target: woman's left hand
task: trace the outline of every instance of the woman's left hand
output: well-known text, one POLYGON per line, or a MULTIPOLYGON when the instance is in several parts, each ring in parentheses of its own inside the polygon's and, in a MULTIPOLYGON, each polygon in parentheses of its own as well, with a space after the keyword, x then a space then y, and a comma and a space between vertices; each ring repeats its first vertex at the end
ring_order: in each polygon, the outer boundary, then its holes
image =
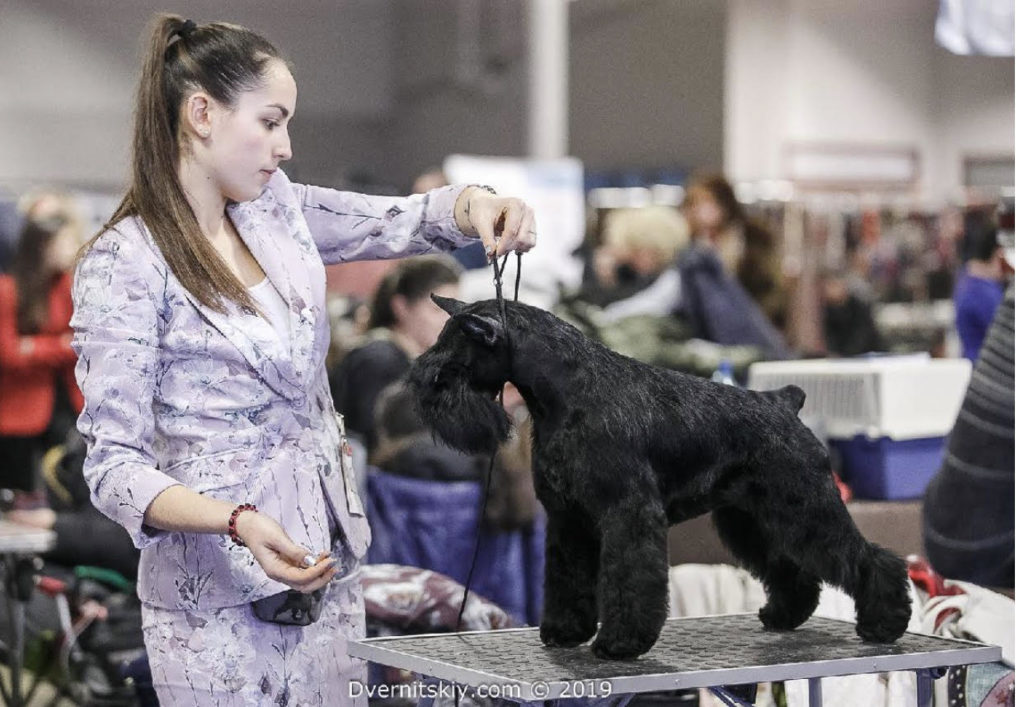
POLYGON ((495 195, 479 187, 468 187, 460 194, 455 207, 457 224, 464 233, 479 235, 489 258, 499 257, 514 250, 519 253, 528 252, 536 243, 536 228, 533 210, 520 199, 495 195))

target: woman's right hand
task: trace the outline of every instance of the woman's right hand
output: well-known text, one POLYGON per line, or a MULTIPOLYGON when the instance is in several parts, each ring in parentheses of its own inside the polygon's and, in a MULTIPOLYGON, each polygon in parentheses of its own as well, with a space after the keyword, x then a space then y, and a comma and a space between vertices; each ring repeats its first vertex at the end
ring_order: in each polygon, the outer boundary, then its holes
POLYGON ((304 559, 311 552, 293 542, 278 523, 264 514, 244 510, 237 518, 236 527, 238 535, 246 545, 269 578, 287 585, 303 593, 310 593, 325 586, 338 571, 334 566, 335 560, 326 552, 322 552, 313 566, 307 566, 304 559))

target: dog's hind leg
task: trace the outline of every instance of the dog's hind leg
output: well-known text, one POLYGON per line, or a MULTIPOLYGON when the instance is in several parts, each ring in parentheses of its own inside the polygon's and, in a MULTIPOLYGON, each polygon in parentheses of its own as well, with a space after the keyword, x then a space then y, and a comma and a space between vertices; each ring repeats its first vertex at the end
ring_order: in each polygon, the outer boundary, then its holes
POLYGON ((857 634, 866 641, 888 643, 894 642, 906 631, 911 615, 911 604, 908 587, 908 574, 905 562, 889 551, 877 545, 864 541, 858 562, 857 582, 853 592, 857 615, 857 634))
POLYGON ((721 540, 740 562, 754 576, 762 581, 768 597, 766 605, 759 610, 759 617, 765 628, 776 630, 792 630, 804 623, 811 615, 817 606, 820 592, 820 579, 812 573, 805 570, 779 551, 765 535, 752 514, 735 507, 723 507, 712 511, 712 518, 721 540))
POLYGON ((602 624, 592 647, 594 653, 601 658, 622 660, 634 658, 648 651, 656 642, 667 617, 668 606, 667 520, 662 505, 646 497, 625 500, 606 510, 600 523, 601 537, 599 602, 602 624))
POLYGON ((596 534, 582 510, 549 512, 547 528, 543 619, 540 628, 541 641, 547 646, 576 646, 590 639, 597 629, 598 614, 596 589, 600 546, 596 534))
POLYGON ((905 632, 911 613, 908 579, 905 563, 892 553, 865 540, 859 531, 829 480, 827 489, 809 499, 805 499, 788 508, 771 503, 772 528, 780 537, 780 547, 800 566, 822 578, 826 582, 842 589, 854 598, 857 617, 857 634, 866 641, 892 643, 905 632))

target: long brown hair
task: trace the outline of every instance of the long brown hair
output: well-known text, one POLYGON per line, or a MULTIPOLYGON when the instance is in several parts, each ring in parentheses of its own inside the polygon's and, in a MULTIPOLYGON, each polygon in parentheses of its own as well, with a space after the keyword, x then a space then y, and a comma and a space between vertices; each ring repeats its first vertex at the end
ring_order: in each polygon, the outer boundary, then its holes
POLYGON ((224 299, 255 311, 255 304, 245 286, 230 270, 203 233, 181 187, 177 172, 182 147, 186 144, 180 118, 183 101, 190 91, 203 90, 224 106, 234 106, 239 93, 259 87, 264 82, 266 66, 271 59, 283 59, 275 47, 259 34, 240 26, 216 22, 197 26, 176 15, 159 13, 153 21, 136 97, 130 183, 122 202, 100 232, 84 248, 90 247, 97 237, 125 217, 138 216, 145 223, 172 272, 193 296, 215 311, 226 312, 224 299))
POLYGON ((366 328, 391 327, 397 324, 391 300, 396 295, 401 295, 411 302, 425 298, 434 290, 444 285, 458 284, 461 268, 455 259, 447 255, 425 255, 401 261, 379 284, 370 303, 370 317, 366 328))
POLYGON ((27 218, 20 232, 12 265, 12 275, 17 295, 17 328, 20 335, 37 334, 45 325, 49 315, 49 294, 55 277, 61 274, 46 267, 46 256, 56 235, 69 224, 69 219, 59 215, 42 218, 27 218))
POLYGON ((703 189, 709 192, 723 212, 724 226, 736 225, 741 228, 744 245, 743 254, 736 266, 736 278, 744 288, 755 300, 774 325, 785 330, 788 294, 785 289, 775 236, 765 225, 749 217, 730 183, 723 175, 715 173, 698 173, 687 182, 683 205, 684 209, 692 205, 692 192, 697 189, 703 189))
POLYGON ((722 211, 724 226, 736 222, 745 223, 747 219, 744 208, 736 196, 733 188, 729 181, 721 174, 709 172, 700 172, 688 179, 684 191, 683 208, 689 208, 692 204, 692 192, 698 189, 703 189, 710 193, 722 211))

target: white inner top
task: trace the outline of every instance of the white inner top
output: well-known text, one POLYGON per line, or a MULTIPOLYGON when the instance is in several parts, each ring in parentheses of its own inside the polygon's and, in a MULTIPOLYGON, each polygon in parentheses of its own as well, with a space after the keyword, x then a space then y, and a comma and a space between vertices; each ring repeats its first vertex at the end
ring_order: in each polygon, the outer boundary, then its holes
POLYGON ((289 338, 289 312, 286 302, 269 280, 266 276, 261 282, 248 288, 259 307, 263 311, 272 327, 282 342, 287 342, 289 338))

